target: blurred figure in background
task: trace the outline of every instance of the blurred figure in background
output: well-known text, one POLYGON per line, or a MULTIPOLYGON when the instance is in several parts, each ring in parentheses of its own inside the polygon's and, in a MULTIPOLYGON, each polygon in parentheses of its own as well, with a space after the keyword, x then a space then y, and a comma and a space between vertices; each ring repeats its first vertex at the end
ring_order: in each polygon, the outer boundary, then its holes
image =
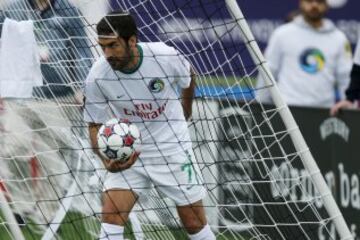
POLYGON ((92 54, 88 45, 84 22, 82 20, 81 14, 78 9, 71 4, 68 0, 16 0, 8 2, 6 9, 0 10, 0 37, 2 30, 2 25, 6 17, 18 21, 33 20, 35 29, 36 39, 40 49, 41 70, 43 76, 44 86, 34 89, 34 97, 41 98, 52 99, 56 97, 70 97, 74 92, 76 83, 81 83, 86 77, 91 65, 92 54))
MULTIPOLYGON (((349 81, 349 73, 351 69, 351 47, 345 35, 335 27, 332 21, 324 18, 328 8, 326 0, 299 0, 299 8, 301 14, 292 21, 278 28, 271 37, 265 53, 265 57, 267 61, 285 101, 288 105, 330 108, 335 103, 336 97, 335 90, 338 89, 341 100, 349 81)), ((262 102, 271 103, 269 92, 265 87, 264 76, 260 73, 257 85, 258 91, 257 99, 262 102)))
MULTIPOLYGON (((81 91, 81 86, 91 66, 92 53, 88 43, 84 24, 81 13, 67 0, 8 0, 0 11, 0 35, 1 39, 0 60, 0 95, 2 103, 0 122, 3 128, 1 132, 2 148, 0 156, 2 170, 8 165, 7 172, 8 179, 21 177, 26 180, 21 186, 17 186, 18 191, 12 191, 15 187, 8 185, 14 201, 18 198, 12 193, 21 194, 27 194, 25 198, 34 202, 48 194, 54 194, 48 189, 51 184, 45 180, 49 174, 68 172, 70 167, 76 164, 79 146, 74 134, 74 125, 79 126, 82 117, 76 101, 76 93, 81 91)), ((71 181, 70 176, 65 175, 58 183, 64 187, 71 181)), ((48 214, 53 206, 43 211, 48 214)))
POLYGON ((330 112, 332 116, 336 115, 339 111, 341 109, 347 109, 356 107, 356 100, 358 101, 360 98, 360 37, 357 43, 357 44, 353 61, 353 64, 350 76, 351 76, 351 80, 349 85, 346 91, 346 99, 342 100, 337 103, 331 108, 331 112, 330 112))
MULTIPOLYGON (((69 139, 72 135, 74 122, 81 120, 80 110, 73 106, 77 104, 76 97, 81 90, 82 84, 91 66, 92 53, 87 40, 85 25, 80 11, 67 0, 16 0, 8 1, 5 8, 0 11, 0 34, 2 45, 0 57, 0 81, 2 85, 0 95, 3 101, 4 112, 2 119, 5 131, 12 132, 27 132, 33 129, 31 144, 19 144, 25 148, 37 155, 36 146, 40 152, 51 150, 53 152, 57 151, 61 158, 63 154, 59 152, 61 148, 69 150, 74 147, 69 139), (18 75, 30 64, 39 65, 40 69, 35 68, 28 70, 28 79, 33 78, 37 74, 36 84, 29 86, 26 90, 22 89, 27 83, 23 79, 16 83, 18 75), (32 31, 35 39, 33 45, 29 45, 26 40, 17 47, 13 47, 22 40, 11 36, 14 31, 24 31, 29 29, 27 37, 32 31), (10 25, 4 30, 6 20, 10 25), (34 56, 27 56, 31 50, 34 56), (26 64, 23 60, 26 56, 28 60, 26 64), (21 47, 22 52, 18 52, 21 47), (15 86, 9 88, 11 84, 15 86)), ((18 139, 17 144, 24 140, 18 139)))
MULTIPOLYGON (((4 102, 5 111, 26 123, 26 128, 35 129, 47 129, 51 130, 58 129, 52 134, 46 134, 50 138, 47 143, 57 149, 63 146, 69 146, 70 142, 63 136, 63 130, 66 126, 68 133, 73 124, 81 119, 80 111, 77 111, 74 105, 78 104, 76 98, 79 93, 84 80, 91 66, 93 56, 87 39, 86 28, 81 12, 67 0, 14 0, 7 2, 6 7, 0 10, 0 37, 4 40, 3 31, 5 19, 21 22, 32 21, 36 41, 38 56, 33 57, 34 61, 40 58, 40 66, 41 84, 34 86, 30 96, 3 90, 0 94, 2 98, 7 98, 4 102), (26 114, 24 109, 31 109, 31 114, 26 114), (27 101, 18 101, 22 99, 27 101)), ((0 58, 1 63, 12 61, 11 65, 22 65, 19 56, 7 58, 4 53, 0 58)), ((4 122, 10 132, 17 128, 12 118, 4 116, 4 122)), ((14 55, 14 49, 5 48, 1 49, 8 56, 14 55)), ((14 84, 10 74, 17 75, 10 73, 6 81, 3 73, 0 80, 14 84)), ((14 38, 13 42, 18 41, 14 38)))

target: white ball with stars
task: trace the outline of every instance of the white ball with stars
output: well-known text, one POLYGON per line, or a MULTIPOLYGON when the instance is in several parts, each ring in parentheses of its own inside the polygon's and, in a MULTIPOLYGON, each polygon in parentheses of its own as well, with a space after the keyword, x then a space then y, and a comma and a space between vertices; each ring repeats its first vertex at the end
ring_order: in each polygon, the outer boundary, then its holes
POLYGON ((98 146, 100 154, 105 158, 112 160, 124 162, 128 160, 131 154, 135 151, 139 151, 141 143, 141 137, 140 132, 136 125, 126 120, 111 119, 100 127, 97 137, 98 146))

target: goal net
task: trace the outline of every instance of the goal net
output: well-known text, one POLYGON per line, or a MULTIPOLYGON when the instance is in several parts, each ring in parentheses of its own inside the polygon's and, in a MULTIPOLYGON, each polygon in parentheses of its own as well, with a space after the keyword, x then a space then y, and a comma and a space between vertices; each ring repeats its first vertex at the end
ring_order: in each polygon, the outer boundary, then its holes
MULTIPOLYGON (((192 117, 189 126, 197 165, 203 175, 207 196, 204 201, 208 222, 218 239, 312 239, 353 239, 342 216, 287 107, 283 102, 260 51, 235 0, 160 0, 154 1, 132 0, 101 1, 109 10, 120 9, 130 12, 136 19, 139 30, 139 42, 162 41, 180 51, 191 64, 197 73, 197 85, 192 117), (262 104, 257 96, 269 93, 275 105, 262 104), (256 80, 260 73, 267 84, 260 89, 256 89, 256 80)), ((5 17, 17 20, 32 20, 36 41, 39 47, 43 85, 34 87, 33 97, 19 100, 3 98, 1 104, 1 117, 0 194, 0 239, 96 239, 100 232, 101 216, 101 196, 106 170, 91 148, 86 124, 83 119, 82 85, 91 66, 102 54, 97 43, 94 21, 83 16, 79 9, 84 10, 94 2, 89 0, 72 1, 76 6, 63 1, 53 0, 42 12, 34 8, 36 0, 18 1, 5 1, 0 10, 0 28, 4 27, 3 21, 5 17)), ((148 195, 141 196, 131 213, 130 220, 125 229, 125 236, 131 239, 188 239, 176 212, 175 202, 153 188, 148 195)), ((0 54, 10 50, 2 35, 0 54)))

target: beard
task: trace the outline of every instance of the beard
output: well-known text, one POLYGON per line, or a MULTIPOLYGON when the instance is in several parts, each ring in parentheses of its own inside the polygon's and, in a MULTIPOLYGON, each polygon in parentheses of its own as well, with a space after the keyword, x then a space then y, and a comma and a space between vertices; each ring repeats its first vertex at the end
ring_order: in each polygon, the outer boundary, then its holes
POLYGON ((321 21, 324 17, 325 15, 326 14, 320 11, 314 10, 313 11, 305 12, 303 12, 304 17, 308 20, 312 22, 314 22, 321 21))
POLYGON ((107 60, 113 70, 121 70, 126 69, 127 65, 130 63, 131 57, 130 50, 131 49, 127 48, 124 55, 121 57, 111 57, 107 58, 107 60))

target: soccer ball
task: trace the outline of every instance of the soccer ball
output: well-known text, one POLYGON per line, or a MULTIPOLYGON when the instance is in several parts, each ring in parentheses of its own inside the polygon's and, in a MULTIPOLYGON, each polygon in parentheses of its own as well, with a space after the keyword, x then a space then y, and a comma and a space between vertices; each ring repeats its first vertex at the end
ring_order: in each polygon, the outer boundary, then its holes
POLYGON ((124 162, 127 161, 131 154, 135 151, 139 151, 140 146, 141 142, 141 137, 139 129, 133 124, 126 120, 111 119, 101 126, 98 133, 97 140, 100 153, 103 157, 113 160, 124 162))

